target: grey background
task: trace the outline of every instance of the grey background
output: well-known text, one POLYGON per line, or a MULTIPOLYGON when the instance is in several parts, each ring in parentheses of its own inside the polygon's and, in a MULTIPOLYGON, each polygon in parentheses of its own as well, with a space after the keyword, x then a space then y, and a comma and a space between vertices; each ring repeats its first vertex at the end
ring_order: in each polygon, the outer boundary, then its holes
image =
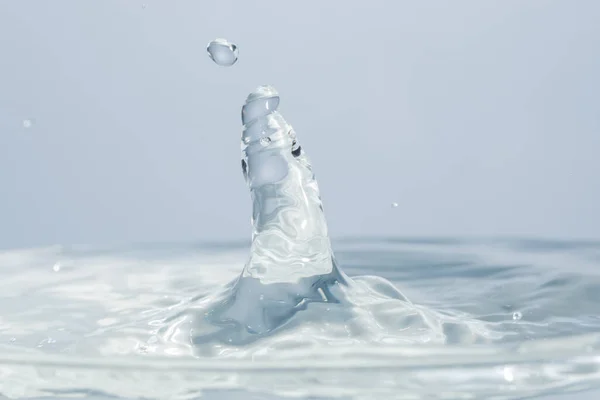
POLYGON ((378 1, 145 1, 117 0, 83 1, 0 0, 0 248, 54 244, 247 239, 250 234, 250 203, 239 162, 240 108, 248 92, 262 84, 273 84, 282 94, 281 110, 296 131, 314 165, 319 180, 332 235, 508 235, 568 238, 600 238, 600 178, 600 77, 600 1, 378 1), (205 45, 215 37, 225 37, 240 45, 240 61, 231 68, 219 68, 206 56, 205 45), (31 119, 34 126, 25 130, 22 120, 31 119))

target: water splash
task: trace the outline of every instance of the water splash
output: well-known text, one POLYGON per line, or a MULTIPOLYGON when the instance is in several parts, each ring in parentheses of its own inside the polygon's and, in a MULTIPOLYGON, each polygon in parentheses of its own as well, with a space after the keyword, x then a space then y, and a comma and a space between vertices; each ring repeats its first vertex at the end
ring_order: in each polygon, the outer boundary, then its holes
POLYGON ((209 43, 207 46, 207 51, 209 56, 217 65, 222 66, 231 66, 237 62, 239 52, 237 46, 225 39, 221 38, 217 38, 209 43))
POLYGON ((294 327, 317 327, 321 332, 324 326, 330 334, 315 334, 307 340, 341 341, 356 340, 366 343, 456 342, 466 335, 469 341, 483 340, 488 335, 481 322, 463 321, 458 316, 441 314, 412 303, 390 282, 378 276, 348 277, 338 266, 332 249, 318 185, 309 159, 294 130, 279 111, 280 96, 272 86, 261 86, 248 96, 242 108, 241 163, 243 175, 250 190, 252 202, 252 242, 248 259, 240 275, 218 293, 195 300, 167 321, 160 333, 165 341, 193 348, 196 353, 214 355, 214 345, 244 346, 270 335, 286 336, 281 333, 294 327))
POLYGON ((336 266, 329 238, 318 185, 309 160, 299 144, 292 128, 278 111, 280 99, 274 88, 268 86, 259 88, 249 95, 242 109, 242 121, 244 125, 242 136, 242 170, 251 194, 253 206, 253 240, 250 258, 241 276, 255 278, 263 284, 276 283, 295 283, 301 278, 327 277, 343 283, 346 279, 336 266))

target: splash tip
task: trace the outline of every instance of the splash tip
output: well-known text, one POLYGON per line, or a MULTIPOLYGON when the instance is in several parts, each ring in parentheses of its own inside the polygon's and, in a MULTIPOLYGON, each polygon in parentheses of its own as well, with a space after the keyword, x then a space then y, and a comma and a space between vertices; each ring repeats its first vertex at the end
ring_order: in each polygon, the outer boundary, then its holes
POLYGON ((269 85, 262 85, 257 88, 247 96, 246 103, 247 104, 258 99, 271 98, 275 97, 279 97, 279 93, 273 86, 269 85))

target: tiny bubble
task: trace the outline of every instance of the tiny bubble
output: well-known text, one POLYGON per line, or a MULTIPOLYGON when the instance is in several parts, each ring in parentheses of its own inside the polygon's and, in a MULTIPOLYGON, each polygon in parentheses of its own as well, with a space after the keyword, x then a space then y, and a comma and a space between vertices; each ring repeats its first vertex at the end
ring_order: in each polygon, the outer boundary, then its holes
POLYGON ((268 137, 262 137, 260 140, 260 144, 265 147, 267 146, 271 143, 271 139, 268 137))
POLYGON ((24 119, 22 123, 24 128, 30 128, 33 124, 31 120, 29 119, 24 119))
POLYGON ((13 338, 10 338, 10 342, 12 343, 16 342, 17 339, 15 337, 11 337, 13 338))
POLYGON ((522 313, 520 312, 516 312, 514 313, 513 314, 513 320, 518 320, 522 319, 522 313))
POLYGON ((504 379, 508 382, 513 382, 514 380, 514 371, 512 367, 506 366, 503 371, 504 379))
POLYGON ((53 271, 56 272, 60 271, 61 267, 60 263, 56 262, 58 263, 55 263, 53 267, 53 271))
POLYGON ((393 202, 391 205, 392 208, 396 208, 400 205, 396 202, 393 202))

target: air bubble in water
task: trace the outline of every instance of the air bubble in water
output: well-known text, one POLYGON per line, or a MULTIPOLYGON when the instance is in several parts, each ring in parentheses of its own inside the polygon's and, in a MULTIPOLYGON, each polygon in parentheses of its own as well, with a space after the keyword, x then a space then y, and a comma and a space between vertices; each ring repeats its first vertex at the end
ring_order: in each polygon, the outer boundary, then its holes
POLYGON ((268 137, 264 137, 260 139, 260 143, 261 145, 266 147, 267 146, 271 143, 271 139, 268 137))
POLYGON ((522 313, 520 312, 516 312, 514 313, 513 314, 513 320, 518 320, 522 319, 522 313))
POLYGON ((392 202, 391 205, 392 208, 396 208, 400 205, 396 202, 392 202))
POLYGON ((59 272, 61 268, 61 264, 58 262, 54 264, 53 269, 54 272, 59 272))
POLYGON ((24 119, 22 123, 24 128, 30 128, 33 124, 31 120, 29 119, 24 119))
POLYGON ((225 39, 217 38, 209 43, 207 47, 207 51, 210 57, 217 65, 222 66, 232 66, 237 61, 238 57, 238 49, 236 45, 232 43, 225 39))

